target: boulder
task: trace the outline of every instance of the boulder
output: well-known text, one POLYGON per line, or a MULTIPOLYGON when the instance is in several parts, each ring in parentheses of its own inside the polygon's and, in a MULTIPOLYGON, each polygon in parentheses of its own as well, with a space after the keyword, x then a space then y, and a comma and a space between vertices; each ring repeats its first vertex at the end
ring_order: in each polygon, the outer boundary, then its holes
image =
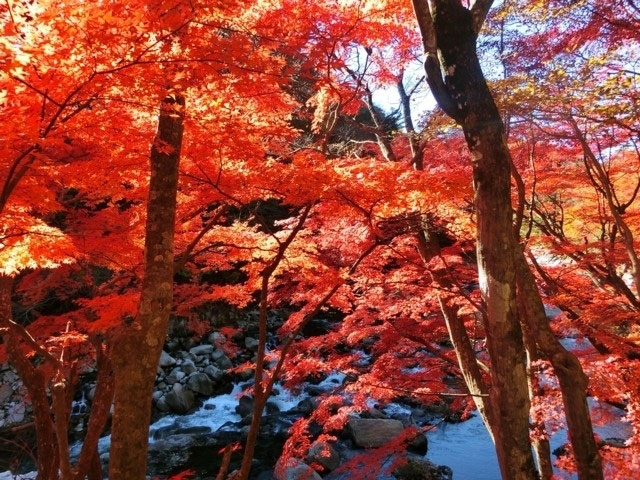
POLYGON ((326 470, 331 471, 337 468, 340 463, 340 457, 338 453, 329 443, 322 441, 313 444, 309 450, 307 460, 310 464, 314 463, 320 465, 326 470))
POLYGON ((388 419, 366 419, 353 417, 349 419, 348 424, 354 442, 357 446, 367 448, 376 448, 381 446, 392 440, 396 436, 402 432, 404 428, 402 423, 398 420, 388 419))
POLYGON ((208 396, 212 394, 213 392, 214 385, 209 376, 204 373, 195 372, 190 375, 187 381, 187 385, 189 389, 193 391, 202 395, 208 396))
POLYGON ((165 368, 176 365, 176 360, 170 355, 163 350, 160 357, 159 366, 165 368))
POLYGON ((207 356, 212 354, 214 350, 214 346, 209 344, 202 344, 204 345, 199 345, 192 348, 188 351, 192 354, 198 356, 206 355, 207 356))
POLYGON ((256 339, 251 337, 246 337, 245 340, 245 347, 250 350, 257 350, 259 343, 260 342, 256 339))
POLYGON ((165 395, 165 399, 168 406, 177 413, 185 414, 194 406, 195 399, 192 391, 184 389, 182 385, 178 383, 175 383, 171 391, 165 395))
POLYGON ((172 385, 176 383, 181 381, 186 376, 185 372, 184 372, 178 368, 176 368, 165 378, 165 382, 170 385, 172 385))
POLYGON ((7 384, 3 384, 1 385, 0 386, 0 404, 4 404, 9 400, 13 393, 13 390, 11 386, 7 384))
POLYGON ((453 476, 452 471, 448 466, 438 466, 424 459, 417 458, 415 459, 411 459, 405 464, 394 470, 393 474, 396 479, 401 480, 451 480, 453 476))
POLYGON ((290 458, 287 463, 284 469, 275 469, 279 473, 275 475, 276 480, 322 480, 319 474, 308 465, 300 460, 295 458, 290 458))
POLYGON ((254 402, 253 398, 246 395, 244 395, 239 399, 239 403, 234 410, 242 417, 244 417, 253 413, 254 402))
POLYGON ((214 382, 221 380, 224 375, 224 372, 220 369, 213 365, 209 365, 204 369, 204 373, 208 375, 214 382))
POLYGON ((216 359, 215 360, 216 363, 218 367, 224 370, 226 370, 230 368, 232 368, 233 365, 231 361, 228 357, 228 356, 223 353, 223 355, 216 359))
POLYGON ((428 442, 427 437, 423 434, 418 434, 409 444, 407 449, 411 452, 423 456, 427 454, 428 448, 428 442))
POLYGON ((197 368, 195 364, 192 360, 189 359, 184 361, 181 365, 181 369, 184 373, 188 375, 197 371, 197 368))
POLYGON ((226 337, 222 334, 219 332, 213 332, 208 336, 208 340, 210 344, 217 347, 225 344, 226 342, 226 337))

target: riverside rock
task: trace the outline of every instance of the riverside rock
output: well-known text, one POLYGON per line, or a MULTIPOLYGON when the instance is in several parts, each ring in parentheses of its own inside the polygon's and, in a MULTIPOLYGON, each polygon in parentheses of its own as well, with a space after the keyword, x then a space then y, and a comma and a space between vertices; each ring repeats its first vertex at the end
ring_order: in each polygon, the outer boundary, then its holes
POLYGON ((187 384, 188 388, 193 391, 202 395, 207 396, 213 394, 214 385, 212 381, 209 376, 204 373, 197 372, 192 374, 188 377, 187 384))
POLYGON ((165 395, 165 399, 168 406, 177 413, 187 413, 194 405, 195 399, 192 391, 184 389, 182 385, 178 383, 176 383, 171 391, 165 395))
POLYGON ((347 423, 355 444, 360 447, 367 448, 375 448, 383 445, 390 441, 396 436, 402 432, 404 428, 401 421, 392 419, 366 419, 351 417, 347 423))
POLYGON ((317 442, 311 446, 308 453, 307 460, 310 463, 315 463, 322 466, 324 468, 329 471, 336 469, 340 463, 340 457, 338 453, 329 443, 320 441, 322 442, 317 442))
POLYGON ((176 361, 173 357, 163 350, 161 354, 159 362, 159 366, 164 368, 176 365, 176 361))

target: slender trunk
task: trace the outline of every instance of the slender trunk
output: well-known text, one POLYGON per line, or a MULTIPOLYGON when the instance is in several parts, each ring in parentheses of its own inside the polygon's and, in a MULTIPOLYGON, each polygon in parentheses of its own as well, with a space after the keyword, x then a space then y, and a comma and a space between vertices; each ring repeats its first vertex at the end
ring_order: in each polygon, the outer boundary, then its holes
POLYGON ((375 107, 371 91, 366 86, 365 102, 374 124, 377 130, 375 134, 378 145, 385 160, 394 162, 397 160, 392 148, 391 142, 390 142, 383 129, 383 123, 378 112, 375 107))
POLYGON ((602 465, 595 440, 587 402, 587 388, 588 380, 577 358, 563 347, 551 329, 545 312, 543 303, 531 272, 521 249, 516 257, 516 266, 518 274, 518 293, 522 298, 522 304, 524 311, 523 319, 527 324, 536 342, 544 356, 551 362, 560 385, 569 435, 577 465, 580 480, 598 480, 603 479, 602 465))
POLYGON ((114 405, 110 459, 110 479, 144 480, 146 476, 148 433, 151 411, 151 400, 158 362, 166 335, 172 300, 173 282, 173 246, 179 160, 183 134, 184 98, 178 95, 168 95, 161 104, 157 135, 151 150, 151 172, 147 210, 145 249, 145 267, 140 300, 137 316, 131 327, 124 327, 114 347, 113 365, 115 378, 114 405))
MULTIPOLYGON (((539 412, 532 413, 531 426, 533 435, 532 442, 533 450, 538 470, 540 476, 540 480, 551 480, 553 473, 551 457, 551 451, 543 415, 539 412)), ((535 366, 540 357, 538 347, 530 328, 525 323, 523 326, 523 337, 527 355, 527 367, 529 394, 532 403, 534 403, 537 397, 543 396, 544 392, 539 383, 538 376, 540 374, 539 369, 535 366)), ((518 296, 518 309, 522 319, 526 313, 522 301, 522 296, 518 296)))
POLYGON ((412 119, 410 97, 405 88, 403 82, 403 76, 398 77, 397 88, 400 98, 406 132, 410 147, 412 157, 411 162, 415 170, 423 170, 424 166, 422 157, 423 151, 419 143, 412 119))
POLYGON ((476 355, 462 320, 458 315, 454 308, 448 305, 445 299, 439 298, 440 307, 444 317, 448 332, 458 359, 458 364, 460 368, 467 387, 475 403, 479 413, 492 439, 495 444, 494 429, 496 420, 486 400, 489 395, 489 389, 484 381, 476 359, 476 355))
MULTIPOLYGON (((58 461, 56 435, 51 417, 50 406, 46 391, 46 378, 42 370, 34 366, 25 355, 20 345, 20 337, 8 327, 3 336, 6 347, 9 362, 17 371, 28 393, 34 413, 34 421, 36 436, 38 480, 55 480, 58 476, 58 461)), ((4 327, 12 322, 11 300, 13 283, 13 278, 3 275, 0 278, 0 326, 4 327)))
POLYGON ((636 291, 636 295, 640 297, 640 260, 635 249, 635 245, 633 233, 622 216, 621 211, 615 200, 613 186, 609 177, 596 157, 588 143, 586 138, 574 120, 571 116, 569 120, 577 139, 583 148, 585 159, 594 170, 600 184, 599 186, 604 194, 609 210, 620 233, 630 261, 632 274, 636 291))

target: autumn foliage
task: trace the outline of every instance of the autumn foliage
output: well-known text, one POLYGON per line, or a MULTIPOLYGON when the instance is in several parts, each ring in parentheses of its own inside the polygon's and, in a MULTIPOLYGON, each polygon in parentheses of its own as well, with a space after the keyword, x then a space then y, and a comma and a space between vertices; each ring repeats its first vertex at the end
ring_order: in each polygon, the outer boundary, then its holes
MULTIPOLYGON (((303 458, 314 441, 334 441, 351 414, 401 398, 416 405, 446 404, 455 420, 468 418, 477 406, 453 345, 445 312, 453 312, 470 339, 481 382, 490 391, 496 361, 487 351, 487 302, 477 264, 476 237, 479 218, 474 203, 478 156, 468 151, 469 133, 433 102, 422 66, 423 45, 411 1, 295 1, 291 0, 58 2, 13 0, 0 6, 0 284, 2 307, 0 356, 22 374, 36 413, 41 479, 99 478, 96 443, 105 426, 113 395, 113 365, 119 365, 118 340, 136 334, 149 261, 145 259, 152 153, 180 157, 173 241, 172 321, 183 319, 197 339, 216 329, 227 338, 224 349, 233 357, 235 324, 212 325, 206 312, 225 304, 258 311, 261 345, 256 362, 243 367, 256 370, 254 428, 276 380, 294 391, 302 383, 338 372, 348 379, 337 391, 323 396, 315 412, 295 423, 280 459, 303 458), (77 466, 65 459, 69 410, 82 368, 97 364, 101 400, 94 402, 95 418, 77 466), (166 98, 184 98, 184 107, 167 114, 185 116, 181 150, 160 139, 157 124, 166 98), (268 313, 277 308, 287 312, 275 350, 264 351, 268 313), (320 335, 301 335, 312 320, 333 314, 342 320, 320 335), (399 83, 408 97, 405 104, 396 99, 399 83), (43 448, 57 453, 44 459, 43 448)), ((513 0, 492 7, 478 39, 478 54, 505 126, 504 136, 511 158, 513 229, 545 304, 560 309, 549 325, 558 339, 583 337, 594 347, 575 351, 589 382, 585 395, 623 408, 634 432, 622 447, 596 439, 606 479, 638 478, 640 451, 640 128, 637 60, 640 6, 632 0, 570 2, 513 0)), ((562 393, 549 358, 541 352, 528 366, 534 380, 546 379, 531 399, 532 443, 565 426, 562 393)), ((238 478, 248 478, 254 445, 248 440, 238 478)), ((570 447, 555 466, 570 472, 578 470, 570 447)), ((416 432, 406 432, 384 451, 400 451, 416 432)), ((152 337, 160 348, 165 336, 152 337)), ((173 478, 191 478, 189 470, 173 478)))

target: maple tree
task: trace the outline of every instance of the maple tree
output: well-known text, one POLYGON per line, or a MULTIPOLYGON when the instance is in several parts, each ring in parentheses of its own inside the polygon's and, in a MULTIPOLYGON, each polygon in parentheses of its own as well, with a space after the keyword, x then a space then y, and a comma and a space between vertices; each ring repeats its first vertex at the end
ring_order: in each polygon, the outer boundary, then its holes
MULTIPOLYGON (((305 381, 340 371, 348 376, 337 391, 322 396, 315 412, 295 422, 279 463, 283 469, 291 457, 304 458, 314 441, 335 441, 351 414, 404 397, 417 404, 444 404, 464 419, 476 407, 495 442, 503 478, 552 478, 548 426, 557 420, 550 412, 563 410, 572 448, 555 465, 578 473, 580 479, 633 478, 639 467, 629 460, 640 449, 638 394, 640 276, 637 199, 640 185, 637 71, 633 67, 640 11, 633 0, 569 2, 505 1, 494 7, 486 0, 265 2, 257 0, 206 2, 152 0, 143 2, 8 2, 0 7, 1 180, 0 315, 2 354, 20 374, 35 412, 38 479, 103 478, 97 448, 113 403, 110 477, 144 479, 154 380, 170 317, 188 319, 196 336, 212 329, 201 313, 223 302, 242 308, 258 306, 258 347, 255 360, 239 369, 253 369, 253 416, 238 471, 230 473, 232 447, 226 448, 218 477, 249 478, 263 411, 277 381, 294 390, 305 381), (625 449, 599 445, 593 433, 587 394, 622 406, 636 431, 625 449), (97 388, 80 457, 71 465, 68 440, 70 410, 82 366, 97 365, 97 388), (279 347, 267 351, 268 311, 281 306, 292 312, 278 331, 279 347), (322 312, 338 312, 342 322, 321 335, 302 335, 306 327, 322 312), (590 340, 597 353, 568 352, 558 338, 577 331, 590 340), (375 102, 377 91, 396 91, 400 102, 395 117, 375 102), (423 109, 415 95, 428 87, 440 109, 423 109), (241 281, 216 286, 207 275, 237 272, 241 281), (562 317, 549 323, 542 301, 562 309, 562 317), (412 73, 424 55, 424 75, 412 73)), ((373 473, 387 453, 400 451, 418 432, 411 429, 366 458, 373 473)))

